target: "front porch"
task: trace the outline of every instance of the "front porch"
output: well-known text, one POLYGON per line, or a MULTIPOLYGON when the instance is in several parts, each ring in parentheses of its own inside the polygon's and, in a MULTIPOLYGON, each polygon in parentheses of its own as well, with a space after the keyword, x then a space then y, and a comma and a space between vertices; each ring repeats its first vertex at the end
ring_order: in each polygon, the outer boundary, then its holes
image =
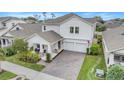
POLYGON ((33 44, 33 47, 34 51, 38 52, 39 54, 40 52, 41 58, 41 59, 45 61, 46 59, 46 53, 50 53, 51 55, 51 59, 52 59, 60 53, 63 49, 63 40, 60 40, 56 42, 51 44, 39 44, 37 43, 33 44))
POLYGON ((8 47, 12 45, 13 42, 11 38, 0 38, 0 48, 8 47))

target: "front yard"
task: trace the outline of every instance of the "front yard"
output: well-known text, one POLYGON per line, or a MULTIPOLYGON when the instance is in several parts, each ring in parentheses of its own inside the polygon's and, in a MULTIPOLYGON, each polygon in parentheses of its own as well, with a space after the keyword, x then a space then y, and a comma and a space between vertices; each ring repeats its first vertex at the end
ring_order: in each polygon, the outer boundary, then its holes
POLYGON ((40 64, 32 63, 21 61, 16 57, 19 55, 13 55, 15 56, 6 57, 5 60, 9 62, 10 62, 23 66, 37 71, 41 71, 45 66, 40 64))
POLYGON ((16 77, 16 74, 6 71, 5 71, 1 73, 0 74, 0 80, 8 80, 13 78, 16 77))

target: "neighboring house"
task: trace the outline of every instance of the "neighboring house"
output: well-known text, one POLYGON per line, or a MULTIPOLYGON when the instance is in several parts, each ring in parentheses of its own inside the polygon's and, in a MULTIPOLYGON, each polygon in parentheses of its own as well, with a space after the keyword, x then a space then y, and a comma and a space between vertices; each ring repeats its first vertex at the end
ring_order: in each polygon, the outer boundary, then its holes
POLYGON ((65 50, 73 51, 77 52, 86 53, 87 48, 91 46, 95 29, 96 24, 85 19, 75 14, 73 14, 71 13, 55 19, 46 20, 41 24, 19 24, 15 26, 12 30, 5 34, 3 36, 11 38, 14 40, 16 38, 22 38, 28 42, 29 46, 29 47, 33 47, 35 51, 35 49, 39 49, 42 57, 45 61, 45 53, 49 53, 52 55, 52 59, 53 58, 64 49, 65 50))
POLYGON ((121 26, 123 23, 121 22, 114 22, 111 20, 107 21, 104 23, 104 24, 107 29, 107 30, 121 26))
POLYGON ((118 27, 111 29, 107 31, 104 31, 103 34, 103 44, 105 59, 107 67, 111 66, 109 65, 118 64, 122 64, 123 66, 124 62, 124 26, 122 25, 119 27, 118 27))
POLYGON ((25 22, 18 18, 14 17, 0 17, 0 47, 6 47, 10 45, 11 45, 12 40, 11 40, 10 36, 12 35, 7 34, 7 36, 3 36, 3 34, 7 33, 9 31, 13 28, 19 23, 25 23, 25 22))
POLYGON ((14 17, 0 17, 0 28, 10 28, 14 26, 19 23, 26 23, 26 22, 18 18, 14 17))

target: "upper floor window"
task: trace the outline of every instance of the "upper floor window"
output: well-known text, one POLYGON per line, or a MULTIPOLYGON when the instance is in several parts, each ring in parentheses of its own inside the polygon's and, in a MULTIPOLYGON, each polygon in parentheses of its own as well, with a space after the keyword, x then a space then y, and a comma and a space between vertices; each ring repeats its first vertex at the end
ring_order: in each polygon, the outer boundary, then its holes
POLYGON ((70 33, 74 33, 74 27, 70 27, 70 33))
POLYGON ((12 26, 15 26, 15 23, 12 23, 12 26))
POLYGON ((16 30, 19 30, 19 27, 16 27, 16 30))
POLYGON ((46 30, 46 26, 44 26, 44 30, 46 30))
POLYGON ((6 26, 6 23, 3 23, 3 26, 6 26))
POLYGON ((79 27, 75 27, 75 33, 78 34, 79 32, 79 27))

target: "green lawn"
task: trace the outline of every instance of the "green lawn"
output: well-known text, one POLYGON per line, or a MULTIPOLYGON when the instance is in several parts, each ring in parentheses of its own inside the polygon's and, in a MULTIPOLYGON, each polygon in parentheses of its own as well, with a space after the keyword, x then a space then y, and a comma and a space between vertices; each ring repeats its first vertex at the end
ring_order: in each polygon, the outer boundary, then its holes
POLYGON ((26 62, 21 61, 17 59, 17 55, 13 55, 15 56, 7 57, 6 56, 6 61, 8 61, 22 66, 32 69, 37 71, 41 71, 45 66, 44 65, 32 63, 26 62))
POLYGON ((16 77, 16 74, 6 71, 5 71, 1 73, 0 74, 0 80, 8 80, 12 78, 16 77))
POLYGON ((95 76, 95 72, 97 68, 102 69, 105 71, 106 71, 106 67, 104 59, 104 56, 102 55, 97 56, 87 55, 85 58, 84 63, 83 63, 80 71, 77 79, 80 80, 97 80, 101 79, 95 76))
MULTIPOLYGON (((105 73, 106 71, 107 70, 105 61, 103 51, 102 45, 99 50, 100 52, 100 54, 98 55, 86 55, 85 60, 84 58, 84 63, 82 65, 81 69, 77 78, 79 80, 100 80, 101 78, 96 77, 95 73, 96 71, 96 69, 100 69, 104 70, 105 73)), ((103 79, 105 79, 104 77, 103 79)))

